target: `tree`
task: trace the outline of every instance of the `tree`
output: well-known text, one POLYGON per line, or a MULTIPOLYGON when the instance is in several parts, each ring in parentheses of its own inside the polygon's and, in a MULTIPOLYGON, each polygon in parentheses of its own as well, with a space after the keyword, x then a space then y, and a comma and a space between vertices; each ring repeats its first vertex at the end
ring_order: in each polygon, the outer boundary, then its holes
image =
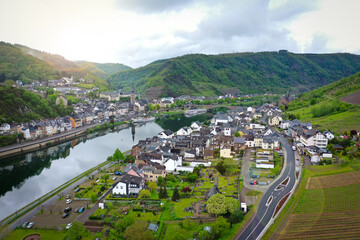
POLYGON ((222 175, 224 175, 226 173, 226 169, 224 165, 224 162, 222 161, 218 163, 217 163, 215 167, 216 170, 222 175))
POLYGON ((158 185, 162 185, 164 182, 164 178, 161 176, 160 175, 157 179, 157 183, 158 185))
POLYGON ((221 216, 219 217, 218 217, 215 223, 211 229, 211 235, 213 239, 218 239, 221 235, 221 234, 229 229, 230 229, 230 224, 226 219, 221 216))
POLYGON ((198 177, 196 174, 190 174, 187 178, 189 182, 193 183, 196 182, 196 181, 198 177))
POLYGON ((158 104, 156 104, 155 107, 158 111, 160 109, 160 105, 158 104))
POLYGON ((198 176, 202 175, 201 174, 201 168, 197 166, 198 167, 194 167, 193 172, 195 174, 198 176))
POLYGON ((68 237, 72 240, 79 240, 88 235, 90 235, 89 234, 86 229, 82 222, 78 221, 75 220, 72 225, 72 226, 68 231, 68 237))
POLYGON ((217 193, 208 199, 206 208, 209 213, 217 215, 222 215, 227 213, 227 207, 225 203, 225 196, 221 194, 217 193))
POLYGON ((190 187, 191 186, 187 186, 185 187, 180 191, 186 193, 190 193, 192 191, 190 187))
POLYGON ((115 161, 119 162, 120 160, 123 161, 125 160, 125 158, 122 152, 117 148, 115 151, 115 153, 113 155, 113 161, 115 161))
POLYGON ((179 191, 177 186, 176 186, 173 193, 172 200, 172 201, 176 201, 180 199, 180 196, 179 191))
POLYGON ((136 240, 140 239, 143 240, 150 240, 154 239, 153 233, 149 230, 147 230, 147 226, 148 224, 141 222, 142 223, 133 224, 125 230, 124 236, 126 240, 136 240))
POLYGON ((149 198, 151 194, 149 190, 145 189, 142 189, 139 194, 139 198, 149 198))
POLYGON ((242 210, 238 209, 236 210, 232 213, 231 214, 229 218, 230 223, 235 224, 241 222, 244 218, 244 214, 242 210))
POLYGON ((172 174, 168 174, 165 179, 166 179, 166 181, 176 182, 176 179, 174 175, 172 174))
POLYGON ((241 136, 239 132, 235 132, 234 136, 236 137, 240 137, 241 136))
POLYGON ((105 182, 106 183, 110 176, 109 174, 105 174, 101 176, 101 180, 102 178, 105 182))
POLYGON ((128 227, 135 223, 135 220, 134 215, 131 210, 130 213, 124 217, 120 223, 119 227, 121 228, 121 231, 125 231, 128 227))
POLYGON ((225 200, 225 204, 228 212, 232 213, 239 209, 240 208, 240 204, 239 201, 231 197, 226 197, 225 200))
POLYGON ((94 192, 90 197, 91 203, 95 203, 97 199, 97 196, 94 192))
POLYGON ((148 188, 152 191, 156 190, 157 188, 157 184, 154 182, 149 182, 148 184, 148 188))

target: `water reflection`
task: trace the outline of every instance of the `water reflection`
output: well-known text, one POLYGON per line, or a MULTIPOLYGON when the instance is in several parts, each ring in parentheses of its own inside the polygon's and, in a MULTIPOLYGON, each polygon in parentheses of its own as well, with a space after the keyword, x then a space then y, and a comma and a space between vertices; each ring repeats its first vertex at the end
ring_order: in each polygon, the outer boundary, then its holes
POLYGON ((2 219, 48 192, 85 171, 105 161, 108 156, 112 155, 117 147, 122 151, 128 150, 140 140, 156 135, 163 130, 160 126, 155 123, 148 123, 143 125, 116 131, 108 130, 105 132, 92 134, 67 142, 30 153, 0 160, 0 219, 2 219))

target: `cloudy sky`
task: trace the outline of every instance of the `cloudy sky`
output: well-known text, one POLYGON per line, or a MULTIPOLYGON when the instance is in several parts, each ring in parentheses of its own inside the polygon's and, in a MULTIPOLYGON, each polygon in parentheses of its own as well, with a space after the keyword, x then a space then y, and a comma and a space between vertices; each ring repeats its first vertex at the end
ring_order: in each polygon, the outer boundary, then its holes
POLYGON ((358 16, 360 1, 355 0, 208 0, 62 0, 0 0, 0 41, 23 44, 32 48, 62 55, 71 60, 83 60, 101 62, 120 62, 135 68, 159 59, 168 58, 193 53, 218 54, 218 53, 270 51, 284 49, 294 52, 313 52, 317 53, 336 52, 347 52, 360 54, 360 30, 358 16))

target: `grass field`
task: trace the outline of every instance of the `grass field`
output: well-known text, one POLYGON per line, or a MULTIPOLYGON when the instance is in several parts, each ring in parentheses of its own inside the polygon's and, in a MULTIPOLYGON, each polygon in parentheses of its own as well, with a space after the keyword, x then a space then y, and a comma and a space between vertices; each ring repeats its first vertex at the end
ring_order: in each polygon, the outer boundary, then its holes
POLYGON ((345 130, 348 131, 352 129, 360 129, 360 121, 357 119, 360 119, 360 107, 354 105, 354 107, 344 112, 331 115, 314 118, 312 115, 311 111, 314 107, 318 107, 322 104, 328 101, 323 101, 319 103, 312 106, 297 109, 288 112, 300 117, 300 121, 305 122, 310 122, 314 124, 319 129, 329 129, 337 133, 342 134, 345 130))
MULTIPOLYGON (((41 238, 41 239, 62 240, 68 235, 67 232, 68 231, 46 230, 26 229, 17 229, 4 238, 4 240, 19 240, 23 239, 27 236, 33 234, 40 234, 41 238)), ((95 239, 91 236, 82 238, 84 240, 88 240, 95 239)))
POLYGON ((360 239, 360 231, 358 226, 360 226, 360 179, 357 178, 359 172, 357 172, 359 163, 355 163, 342 166, 333 165, 323 166, 311 166, 304 170, 300 184, 295 194, 290 200, 263 238, 264 239, 360 239), (345 184, 351 175, 357 180, 352 180, 352 184, 345 184))

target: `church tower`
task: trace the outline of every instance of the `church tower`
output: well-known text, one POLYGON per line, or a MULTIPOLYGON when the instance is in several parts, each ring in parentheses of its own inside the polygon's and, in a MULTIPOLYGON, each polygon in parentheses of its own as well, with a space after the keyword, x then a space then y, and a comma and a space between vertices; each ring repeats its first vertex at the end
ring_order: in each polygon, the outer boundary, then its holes
POLYGON ((130 99, 130 104, 134 105, 135 103, 135 94, 134 85, 132 85, 132 87, 130 99))

